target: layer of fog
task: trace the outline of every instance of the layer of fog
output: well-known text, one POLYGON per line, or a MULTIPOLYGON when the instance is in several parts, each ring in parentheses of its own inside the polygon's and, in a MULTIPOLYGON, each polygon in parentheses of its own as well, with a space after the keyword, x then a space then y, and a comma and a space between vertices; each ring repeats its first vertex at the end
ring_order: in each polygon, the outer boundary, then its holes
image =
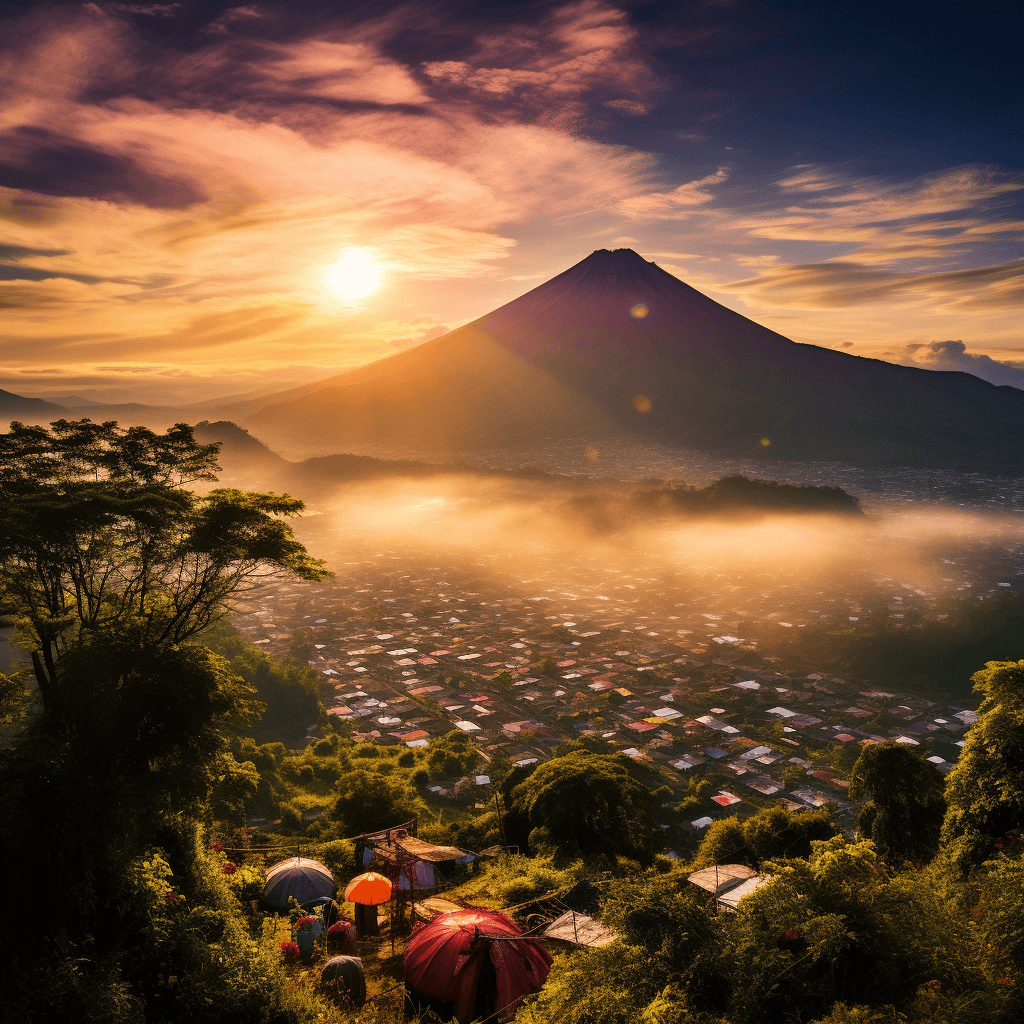
POLYGON ((385 554, 413 564, 425 561, 446 571, 469 568, 526 593, 541 580, 558 584, 589 603, 608 596, 617 576, 638 577, 667 596, 673 588, 711 596, 720 591, 736 606, 753 601, 760 606, 821 594, 852 599, 873 591, 914 592, 929 599, 960 590, 980 594, 1006 584, 1024 590, 1024 516, 1014 513, 987 513, 933 505, 901 503, 896 510, 874 510, 864 519, 813 515, 753 515, 748 518, 658 520, 619 518, 597 532, 568 505, 569 489, 549 483, 454 476, 346 485, 320 495, 309 504, 319 514, 300 521, 297 534, 336 571, 385 554))

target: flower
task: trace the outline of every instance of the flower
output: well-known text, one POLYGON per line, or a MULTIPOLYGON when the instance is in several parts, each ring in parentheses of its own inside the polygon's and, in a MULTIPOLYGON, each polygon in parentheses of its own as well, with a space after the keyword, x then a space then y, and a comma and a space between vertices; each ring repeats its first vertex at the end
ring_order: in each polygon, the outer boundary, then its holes
POLYGON ((300 955, 299 947, 294 941, 284 941, 279 944, 280 953, 287 963, 294 963, 298 962, 300 955))
POLYGON ((315 919, 311 916, 304 916, 304 917, 297 919, 293 926, 293 930, 299 930, 309 928, 315 919))
POLYGON ((794 941, 802 937, 800 933, 797 929, 790 929, 787 930, 784 934, 784 938, 788 941, 794 941))
POLYGON ((224 850, 224 846, 219 843, 215 843, 212 848, 216 852, 221 852, 224 850))
POLYGON ((237 869, 236 865, 230 861, 224 863, 221 867, 221 873, 227 875, 231 875, 235 873, 237 869))
POLYGON ((1005 985, 1009 986, 1014 984, 1014 981, 1010 978, 1002 978, 997 980, 997 984, 1001 985, 1005 985))
POLYGON ((335 938, 343 935, 351 928, 352 923, 347 920, 339 920, 330 926, 327 933, 329 938, 335 938))

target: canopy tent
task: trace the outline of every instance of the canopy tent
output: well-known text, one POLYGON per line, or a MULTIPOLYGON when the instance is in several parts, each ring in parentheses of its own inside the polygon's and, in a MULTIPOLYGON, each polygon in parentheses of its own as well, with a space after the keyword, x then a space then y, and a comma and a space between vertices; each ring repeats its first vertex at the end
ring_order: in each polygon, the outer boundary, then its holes
POLYGON ((288 911, 290 898, 294 898, 301 906, 321 897, 332 897, 337 888, 332 874, 325 865, 315 860, 296 857, 281 862, 268 869, 263 894, 264 902, 275 909, 288 911))
POLYGON ((525 996, 541 989, 553 960, 539 940, 526 937, 512 920, 497 912, 476 908, 469 908, 439 915, 415 932, 409 942, 405 957, 406 984, 412 1001, 455 1016, 461 1024, 494 1016, 499 1022, 510 1019, 525 996))

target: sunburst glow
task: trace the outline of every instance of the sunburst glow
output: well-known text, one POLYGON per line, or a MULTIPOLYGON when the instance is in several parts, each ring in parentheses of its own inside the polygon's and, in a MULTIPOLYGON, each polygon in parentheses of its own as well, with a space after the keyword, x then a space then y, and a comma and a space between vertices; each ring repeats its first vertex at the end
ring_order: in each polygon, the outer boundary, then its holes
POLYGON ((335 295, 346 301, 352 301, 365 298, 377 291, 381 286, 384 275, 384 269, 373 250, 365 248, 353 248, 345 251, 337 262, 328 268, 326 279, 327 286, 335 295))

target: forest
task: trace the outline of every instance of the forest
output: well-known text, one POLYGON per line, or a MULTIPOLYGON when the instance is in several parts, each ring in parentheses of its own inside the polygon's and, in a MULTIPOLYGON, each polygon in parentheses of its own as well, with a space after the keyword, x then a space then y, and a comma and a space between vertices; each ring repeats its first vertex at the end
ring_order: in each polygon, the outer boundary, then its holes
POLYGON ((295 498, 215 487, 217 450, 181 424, 162 434, 108 423, 57 421, 50 429, 16 425, 0 438, 0 610, 26 661, 0 680, 0 863, 8 885, 0 961, 7 1019, 23 1021, 222 1022, 392 1021, 402 1019, 393 1002, 371 1002, 359 1011, 341 1011, 315 991, 283 950, 276 924, 251 910, 264 876, 259 848, 273 838, 312 850, 342 878, 355 870, 353 837, 417 818, 421 837, 474 850, 506 848, 463 887, 467 897, 511 907, 586 879, 601 889, 600 919, 618 939, 606 947, 558 954, 546 984, 515 1016, 528 1024, 752 1024, 1017 1021, 1024 1018, 1024 661, 980 659, 972 680, 982 703, 957 765, 945 778, 912 748, 893 743, 865 746, 852 770, 850 797, 864 800, 854 839, 842 835, 828 808, 796 812, 770 807, 746 819, 722 818, 669 858, 662 827, 703 806, 708 796, 697 774, 680 804, 645 767, 590 740, 568 740, 544 764, 517 768, 492 758, 485 807, 437 804, 426 787, 480 770, 480 754, 467 734, 449 731, 419 749, 359 742, 322 712, 315 676, 303 662, 277 662, 242 642, 225 621, 227 601, 270 576, 322 580, 328 568, 294 538, 288 520, 304 510, 295 498), (723 862, 747 864, 771 879, 727 913, 687 878, 694 869, 723 862))

